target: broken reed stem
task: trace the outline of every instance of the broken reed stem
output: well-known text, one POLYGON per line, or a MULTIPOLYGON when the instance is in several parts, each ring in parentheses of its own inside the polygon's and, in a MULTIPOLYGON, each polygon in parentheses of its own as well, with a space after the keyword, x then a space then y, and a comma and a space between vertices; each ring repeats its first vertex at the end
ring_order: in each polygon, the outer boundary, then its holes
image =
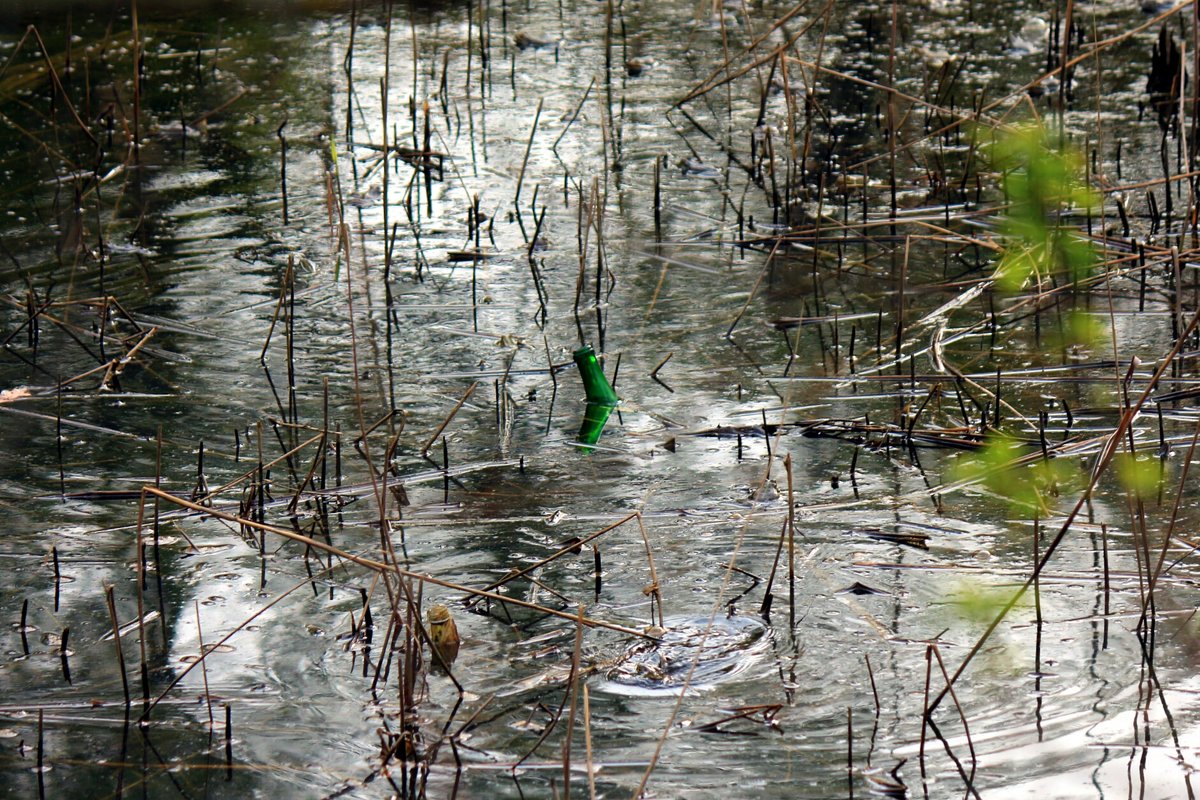
POLYGON ((194 606, 196 617, 197 633, 199 649, 198 654, 201 665, 201 674, 205 700, 208 716, 210 741, 215 728, 215 721, 212 704, 212 699, 207 676, 207 666, 205 656, 206 652, 203 637, 199 602, 194 600, 194 606))
POLYGON ((44 762, 44 709, 39 707, 38 711, 37 734, 36 759, 37 759, 36 770, 38 778, 38 795, 40 799, 45 797, 44 776, 45 771, 44 762))
POLYGON ((770 251, 764 261, 764 265, 755 281, 745 302, 725 333, 725 338, 729 339, 750 307, 763 281, 771 271, 773 262, 779 249, 784 246, 786 240, 782 237, 777 237, 774 242, 770 251))
POLYGON ((585 617, 583 604, 579 604, 576 626, 570 676, 568 684, 570 695, 570 706, 563 746, 563 776, 564 798, 570 798, 570 770, 571 750, 580 683, 582 683, 579 672, 582 654, 582 643, 584 626, 583 622, 585 617))
MULTIPOLYGON (((1167 553, 1175 531, 1185 493, 1185 487, 1200 436, 1200 420, 1198 420, 1189 445, 1187 456, 1182 463, 1176 494, 1167 528, 1163 535, 1163 541, 1154 568, 1150 573, 1139 621, 1139 627, 1145 623, 1158 581, 1162 574, 1167 553)), ((1109 583, 1105 575, 1105 587, 1109 583)), ((1107 565, 1107 552, 1105 552, 1105 562, 1107 565)))
POLYGON ((464 393, 446 417, 429 438, 421 447, 420 452, 422 458, 428 457, 429 450, 445 429, 451 422, 468 399, 479 385, 479 381, 474 381, 464 393))
MULTIPOLYGON (((389 139, 388 117, 389 113, 391 48, 393 20, 393 3, 389 0, 386 5, 384 27, 384 55, 383 74, 380 78, 380 131, 382 147, 382 177, 381 196, 382 234, 386 240, 390 226, 389 214, 390 206, 390 177, 391 171, 389 161, 392 143, 389 139)), ((385 240, 384 251, 383 277, 385 296, 385 303, 390 312, 392 304, 391 285, 392 249, 385 240)), ((346 134, 349 138, 350 132, 348 127, 346 134)), ((353 96, 353 90, 349 94, 353 96)))
POLYGON ((643 542, 645 547, 651 580, 651 584, 643 590, 643 594, 649 594, 652 598, 653 605, 657 607, 658 625, 665 628, 663 605, 661 590, 655 567, 652 549, 648 537, 641 512, 637 512, 636 517, 643 542))
MULTIPOLYGON (((567 690, 563 694, 562 700, 556 709, 552 712, 550 721, 546 724, 532 747, 515 763, 514 768, 518 767, 531 757, 539 749, 559 723, 569 700, 573 698, 571 688, 577 677, 577 666, 576 661, 573 657, 573 667, 567 683, 567 690)), ((581 608, 578 616, 572 615, 572 619, 578 624, 585 622, 581 608)), ((577 640, 581 633, 581 628, 577 628, 576 634, 577 640)), ((545 706, 541 706, 542 710, 547 710, 545 706)))
POLYGON ((955 693, 943 660, 940 653, 940 649, 936 644, 932 644, 931 648, 943 677, 947 682, 946 688, 949 692, 962 724, 965 738, 971 758, 971 771, 969 776, 965 776, 969 790, 974 793, 973 783, 977 764, 977 757, 965 712, 960 703, 955 693))
MULTIPOLYGON (((156 487, 144 487, 139 503, 136 536, 136 548, 137 580, 136 589, 140 658, 139 668, 142 687, 143 708, 141 722, 148 723, 150 709, 150 687, 145 625, 145 605, 144 601, 145 579, 145 548, 143 532, 147 490, 154 496, 170 497, 156 487)), ((204 510, 200 505, 196 510, 204 510)), ((161 624, 166 624, 164 619, 161 624)))
POLYGON ((853 800, 854 794, 854 761, 852 708, 847 706, 846 713, 847 747, 847 762, 846 766, 847 778, 848 797, 853 800))
POLYGON ((775 578, 778 571, 779 563, 787 537, 788 527, 786 519, 781 528, 775 554, 772 560, 772 568, 765 585, 763 600, 758 614, 768 620, 774 599, 772 590, 775 578))
POLYGON ((60 638, 60 649, 59 647, 61 669, 64 679, 69 686, 72 682, 69 660, 70 653, 69 646, 70 627, 65 627, 62 631, 60 638))
POLYGON ((65 472, 63 452, 62 411, 62 392, 61 375, 59 381, 56 387, 56 433, 55 437, 59 476, 60 498, 65 500, 65 472))
POLYGON ((287 165, 288 143, 283 131, 288 123, 288 117, 285 113, 284 119, 276 130, 276 135, 280 142, 280 176, 282 211, 282 224, 286 227, 289 223, 288 190, 287 185, 287 165))
POLYGON ((29 631, 28 622, 28 615, 29 601, 26 597, 22 602, 22 606, 19 626, 22 643, 22 647, 23 655, 29 656, 30 650, 27 635, 29 631))
POLYGON ((923 711, 918 753, 919 757, 918 762, 923 785, 926 784, 927 778, 925 750, 931 711, 929 696, 932 672, 932 645, 927 645, 925 653, 926 666, 923 699, 923 711))
POLYGON ((284 307, 284 303, 287 296, 288 287, 291 283, 291 278, 294 268, 294 254, 289 254, 287 266, 271 321, 259 358, 261 364, 266 365, 266 356, 274 331, 284 307))
POLYGON ((901 267, 896 278, 896 301, 895 356, 897 373, 900 369, 902 358, 907 279, 911 240, 911 236, 906 236, 901 267))
POLYGON ((231 781, 233 776, 232 724, 232 709, 230 701, 224 704, 225 727, 224 736, 226 771, 226 781, 231 781))
MULTIPOLYGON (((142 164, 142 33, 138 28, 138 7, 137 0, 131 0, 130 5, 130 21, 133 27, 133 164, 142 164)), ((91 142, 96 142, 94 137, 91 142)), ((38 37, 38 43, 42 43, 38 37)))
POLYGON ((131 700, 121 638, 121 633, 115 605, 114 588, 111 584, 106 584, 104 588, 106 603, 109 613, 113 636, 117 663, 121 678, 125 707, 130 708, 131 700))
POLYGON ((533 143, 543 106, 544 98, 539 98, 522 162, 521 168, 518 177, 513 203, 514 207, 519 215, 520 196, 528 162, 530 156, 533 143))
POLYGON ((673 351, 670 351, 665 357, 660 360, 648 375, 653 379, 658 380, 657 376, 662 367, 673 357, 673 351))
POLYGON ((864 654, 864 659, 867 670, 872 692, 874 707, 874 714, 877 720, 880 715, 881 711, 881 706, 873 668, 868 654, 864 654))
POLYGON ((661 245, 662 241, 661 210, 662 210, 661 193, 661 158, 656 156, 654 163, 653 188, 653 209, 655 236, 656 245, 661 245))
POLYGON ((51 555, 54 583, 54 612, 58 613, 60 609, 61 589, 61 570, 57 546, 53 545, 51 551, 51 555))
POLYGON ((522 569, 513 571, 496 581, 486 586, 484 591, 491 591, 511 581, 535 571, 568 553, 573 553, 603 535, 615 529, 640 516, 640 512, 633 512, 616 522, 609 525, 581 540, 574 541, 564 546, 551 555, 522 569))
MULTIPOLYGON (((153 506, 152 533, 156 584, 160 617, 163 623, 159 625, 162 635, 162 642, 165 650, 169 645, 167 626, 165 622, 167 618, 162 578, 160 538, 160 507, 158 498, 155 498, 153 506)), ((161 424, 157 427, 155 453, 155 488, 161 488, 162 474, 163 428, 161 424)))
POLYGON ((586 768, 588 780, 589 800, 596 800, 595 773, 591 724, 590 697, 588 684, 583 682, 583 707, 586 761, 586 768))
MULTIPOLYGON (((897 98, 894 90, 887 93, 886 117, 888 150, 888 166, 890 197, 890 218, 892 222, 889 230, 894 238, 897 232, 895 222, 898 207, 897 162, 897 98)), ((891 1, 890 37, 887 64, 887 85, 890 90, 895 88, 895 69, 897 49, 898 11, 896 0, 891 1)), ((901 314, 902 316, 903 295, 901 295, 901 314)), ((899 335, 897 336, 897 347, 899 348, 899 335)))
POLYGON ((792 459, 790 453, 785 457, 784 463, 787 479, 788 510, 787 529, 789 592, 789 621, 793 632, 796 624, 795 577, 795 509, 792 459))

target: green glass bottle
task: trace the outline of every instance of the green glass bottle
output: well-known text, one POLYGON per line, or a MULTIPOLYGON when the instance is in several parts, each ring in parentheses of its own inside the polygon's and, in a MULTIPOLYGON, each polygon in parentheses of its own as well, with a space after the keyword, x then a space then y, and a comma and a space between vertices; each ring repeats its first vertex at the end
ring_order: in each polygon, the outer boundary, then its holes
POLYGON ((592 453, 592 448, 585 445, 595 445, 598 441, 605 426, 615 406, 607 404, 590 403, 586 404, 584 416, 577 437, 576 441, 586 446, 580 449, 585 453, 592 453))
POLYGON ((583 382, 588 403, 612 406, 616 406, 620 400, 606 378, 591 346, 585 345, 574 352, 573 358, 579 370, 583 382))

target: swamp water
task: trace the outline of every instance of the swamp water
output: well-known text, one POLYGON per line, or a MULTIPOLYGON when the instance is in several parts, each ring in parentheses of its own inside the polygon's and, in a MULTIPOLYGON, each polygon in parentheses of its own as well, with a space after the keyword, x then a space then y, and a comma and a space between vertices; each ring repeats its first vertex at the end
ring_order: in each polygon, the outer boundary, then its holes
MULTIPOLYGON (((268 11, 216 5, 197 13, 76 10, 5 18, 0 47, 1 224, 0 505, 6 522, 0 553, 0 784, 10 796, 552 796, 763 797, 906 796, 1186 797, 1197 758, 1195 491, 1177 492, 1196 422, 1191 360, 1176 360, 1125 440, 1160 458, 1161 480, 1136 497, 1107 474, 1060 541, 1056 537, 1124 406, 1137 400, 1196 309, 1188 239, 1172 236, 1162 172, 1185 173, 1188 156, 1139 105, 1160 28, 1188 37, 1191 12, 1108 3, 1070 5, 1078 36, 1051 36, 1064 9, 1023 4, 706 4, 522 2, 268 11), (1121 201, 1145 253, 1127 245, 1113 193, 1079 228, 1096 235, 1106 281, 1006 295, 990 289, 1000 192, 974 145, 997 125, 1036 114, 1072 136, 1097 186, 1131 186, 1121 201), (1001 486, 959 484, 955 468, 977 444, 985 419, 1080 472, 1038 514, 1014 512, 1001 486), (592 343, 623 401, 594 447, 575 441, 586 410, 571 352, 592 343), (435 601, 451 609, 462 641, 449 676, 431 662, 416 623, 435 601), (1062 345, 1068 306, 1094 316, 1117 344, 1062 345), (1079 58, 1067 95, 1021 90, 1061 60, 1064 38, 1079 58), (700 652, 686 691, 664 690, 662 653, 700 652), (980 638, 1051 547, 1038 582, 985 640, 980 638), (1148 624, 1138 626, 1148 578, 1172 529, 1148 624), (577 625, 577 617, 662 635, 661 651, 628 630, 577 625), (985 124, 931 134, 986 104, 985 124), (967 657, 970 662, 925 726, 924 713, 967 657), (115 615, 131 701, 127 708, 113 632, 115 615), (456 587, 492 590, 526 607, 471 596, 456 587), (379 561, 440 581, 401 580, 379 561)), ((1186 181, 1173 181, 1174 224, 1190 201, 1186 181)))

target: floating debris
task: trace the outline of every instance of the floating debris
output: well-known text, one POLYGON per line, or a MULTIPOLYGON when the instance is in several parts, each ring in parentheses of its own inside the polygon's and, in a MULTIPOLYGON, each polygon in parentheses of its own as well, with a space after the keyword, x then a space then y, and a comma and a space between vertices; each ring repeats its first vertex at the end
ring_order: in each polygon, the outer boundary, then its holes
POLYGON ((540 49, 558 45, 558 40, 553 38, 546 34, 540 32, 526 31, 521 31, 514 34, 514 43, 520 50, 533 49, 540 49))
POLYGON ((706 617, 667 617, 664 627, 650 630, 659 640, 634 642, 605 672, 609 691, 630 694, 677 693, 684 688, 699 689, 733 679, 754 664, 770 647, 770 629, 761 619, 745 616, 710 619, 706 617))
POLYGON ((627 74, 631 77, 639 77, 654 67, 656 63, 654 59, 634 57, 625 62, 626 70, 627 74))
POLYGON ((857 581, 850 585, 837 591, 837 594, 847 594, 859 596, 876 595, 886 595, 891 593, 867 585, 857 581))
POLYGON ((864 534, 873 539, 912 547, 920 549, 928 549, 929 534, 913 531, 887 531, 872 528, 870 529, 860 529, 854 532, 864 534))

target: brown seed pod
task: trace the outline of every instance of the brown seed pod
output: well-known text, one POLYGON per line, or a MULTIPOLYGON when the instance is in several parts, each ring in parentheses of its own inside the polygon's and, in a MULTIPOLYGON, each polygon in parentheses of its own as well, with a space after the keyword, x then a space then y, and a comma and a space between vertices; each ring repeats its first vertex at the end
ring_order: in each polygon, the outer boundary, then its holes
MULTIPOLYGON (((442 662, 447 666, 455 660, 458 654, 461 641, 452 615, 448 607, 442 604, 438 603, 431 605, 426 614, 427 630, 433 648, 440 657, 442 662)), ((433 661, 435 666, 442 666, 435 657, 433 661)))

